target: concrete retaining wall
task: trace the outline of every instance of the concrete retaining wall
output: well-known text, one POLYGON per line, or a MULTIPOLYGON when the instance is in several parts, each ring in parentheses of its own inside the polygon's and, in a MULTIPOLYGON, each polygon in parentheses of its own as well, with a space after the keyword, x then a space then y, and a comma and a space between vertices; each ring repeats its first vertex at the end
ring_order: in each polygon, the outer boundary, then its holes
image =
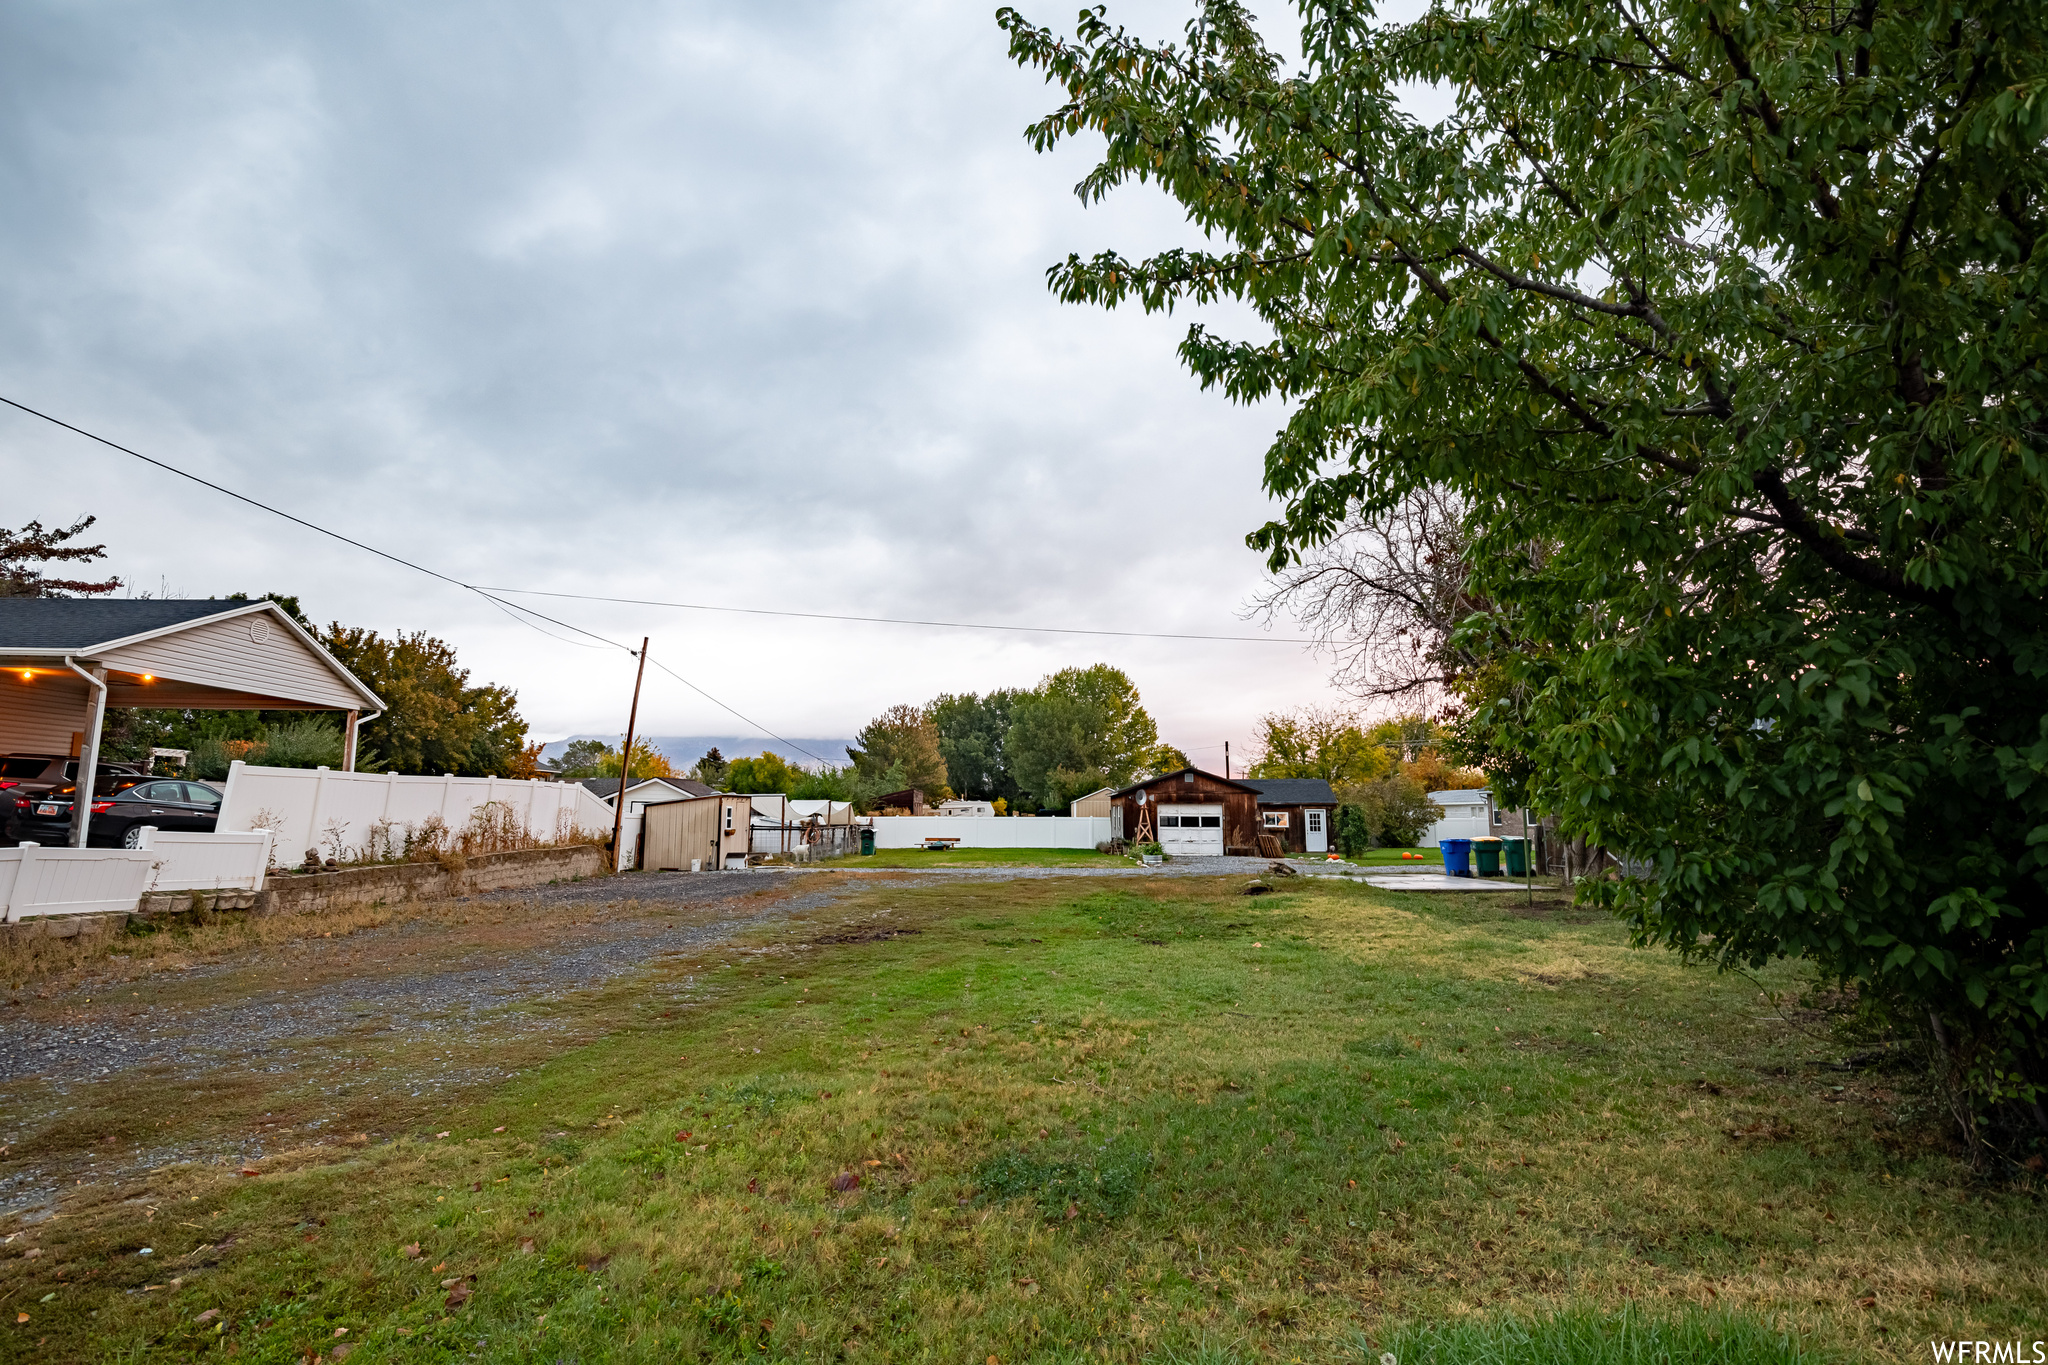
MULTIPOLYGON (((263 891, 199 892, 206 909, 259 914, 314 914, 351 905, 438 900, 604 875, 608 867, 604 849, 590 845, 572 845, 480 855, 458 868, 435 863, 410 863, 351 868, 312 874, 271 873, 263 891)), ((147 896, 137 910, 146 916, 194 909, 192 892, 147 896)), ((121 924, 121 916, 53 917, 43 931, 55 936, 73 936, 96 920, 121 924)))

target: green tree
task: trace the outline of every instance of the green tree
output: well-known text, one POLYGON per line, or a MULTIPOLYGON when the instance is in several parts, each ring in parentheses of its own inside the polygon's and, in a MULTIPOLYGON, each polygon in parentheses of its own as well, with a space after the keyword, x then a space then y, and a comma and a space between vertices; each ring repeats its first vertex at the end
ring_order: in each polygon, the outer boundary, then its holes
POLYGON ((518 714, 515 692, 497 685, 471 685, 469 671, 458 666, 453 648, 421 631, 384 637, 371 630, 332 624, 321 641, 332 654, 385 702, 386 712, 360 729, 359 746, 392 772, 419 774, 452 773, 459 776, 508 776, 519 766, 528 725, 518 714))
POLYGON ((1015 799, 1019 789, 1008 765, 1005 745, 1017 700, 1027 694, 1019 689, 995 689, 984 695, 939 695, 925 709, 938 735, 939 750, 947 768, 948 782, 960 796, 976 800, 1015 799))
MULTIPOLYGON (((667 757, 644 740, 636 738, 633 744, 630 778, 634 780, 675 777, 676 773, 667 757)), ((620 777, 622 766, 619 749, 613 746, 603 746, 596 763, 596 776, 609 777, 620 777)))
POLYGON ((739 758, 732 761, 727 775, 728 790, 738 793, 791 793, 806 775, 802 769, 792 765, 779 754, 764 751, 758 758, 739 758))
POLYGON ((603 759, 615 754, 615 750, 598 739, 578 739, 570 742, 551 764, 553 770, 565 778, 580 779, 601 776, 603 759))
POLYGON ((1214 245, 1133 261, 1112 253, 1056 266, 1051 283, 1062 299, 1160 309, 1229 297, 1250 306, 1270 334, 1234 342, 1195 324, 1180 351, 1198 379, 1241 400, 1282 399, 1290 416, 1265 458, 1266 486, 1286 510, 1250 539, 1281 567, 1327 536, 1351 510, 1382 514, 1419 489, 1447 489, 1463 500, 1471 598, 1489 605, 1458 628, 1457 645, 1497 670, 1463 722, 1468 755, 1504 763, 1503 803, 1557 813, 1566 832, 1645 859, 1650 874, 1589 887, 1649 941, 1735 967, 1798 954, 1934 1034, 1981 1094, 2036 1102, 2048 1078, 2048 363, 2047 8, 1998 0, 1871 0, 1849 8, 1664 0, 1629 6, 1502 0, 1388 25, 1346 0, 1303 0, 1302 65, 1286 73, 1241 4, 1206 0, 1183 46, 1140 42, 1090 10, 1070 41, 1001 10, 1013 56, 1059 87, 1061 106, 1030 130, 1040 149, 1088 129, 1107 143, 1080 190, 1090 200, 1133 178, 1158 183, 1214 245), (1452 117, 1424 126, 1402 112, 1400 92, 1432 84, 1457 100, 1452 117))
POLYGON ((1138 690, 1125 673, 1105 663, 1083 668, 1069 668, 1048 676, 1030 693, 1015 699, 1005 749, 1020 794, 1049 809, 1104 785, 1122 787, 1144 770, 1159 744, 1156 725, 1142 705, 1138 690))
POLYGON ((1253 778, 1322 778, 1336 785, 1370 782, 1393 771, 1394 761, 1385 748, 1367 735, 1354 717, 1333 709, 1305 707, 1288 714, 1271 713, 1260 718, 1260 757, 1246 773, 1253 778))
POLYGON ((723 790, 729 774, 730 765, 717 747, 713 746, 693 766, 690 775, 696 780, 717 789, 723 790))
POLYGON ((900 767, 903 781, 894 791, 909 787, 921 789, 928 800, 937 801, 950 796, 947 763, 941 752, 938 731, 926 709, 898 703, 869 722, 856 736, 856 746, 847 750, 855 768, 863 777, 872 777, 900 767))

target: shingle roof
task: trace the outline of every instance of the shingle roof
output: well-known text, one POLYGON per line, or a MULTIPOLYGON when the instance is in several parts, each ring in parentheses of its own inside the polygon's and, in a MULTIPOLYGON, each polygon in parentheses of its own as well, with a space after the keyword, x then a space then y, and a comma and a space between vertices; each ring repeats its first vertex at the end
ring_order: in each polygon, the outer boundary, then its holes
MULTIPOLYGON (((717 795, 716 789, 694 779, 682 778, 646 778, 634 780, 632 785, 639 786, 651 782, 658 782, 693 796, 704 796, 717 795)), ((579 779, 580 784, 601 799, 609 799, 617 792, 620 782, 620 778, 610 777, 579 779)))
POLYGON ((1282 778, 1278 779, 1246 779, 1245 784, 1260 792, 1259 805, 1332 805, 1336 803, 1335 793, 1326 780, 1317 778, 1282 778))
POLYGON ((114 600, 0 597, 0 648, 72 652, 250 607, 248 601, 204 600, 120 599, 114 600))
POLYGON ((1244 789, 1250 789, 1250 784, 1241 780, 1227 778, 1195 768, 1191 767, 1166 773, 1134 783, 1111 793, 1112 797, 1122 797, 1162 782, 1177 778, 1186 773, 1195 773, 1211 780, 1244 789))

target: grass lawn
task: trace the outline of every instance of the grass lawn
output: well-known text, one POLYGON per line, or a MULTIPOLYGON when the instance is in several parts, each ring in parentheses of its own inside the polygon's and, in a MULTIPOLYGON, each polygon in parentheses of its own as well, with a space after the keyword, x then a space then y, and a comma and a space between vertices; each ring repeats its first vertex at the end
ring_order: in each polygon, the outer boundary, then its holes
POLYGON ((457 1099, 410 1131, 280 1155, 251 1169, 170 1167, 124 1187, 82 1187, 50 1222, 0 1227, 0 1355, 41 1361, 308 1360, 352 1349, 351 1361, 935 1361, 1367 1362, 1385 1349, 1410 1362, 1920 1361, 1930 1338, 2048 1337, 2048 1228, 2037 1181, 1976 1177, 1957 1160, 1937 1112, 1897 1078, 1826 1068, 1842 1054, 1810 1011, 1781 1010, 1762 994, 1797 985, 1789 967, 1754 981, 1684 967, 1552 897, 1537 906, 1316 882, 1253 899, 1219 878, 876 886, 741 945, 651 963, 645 1004, 604 1037, 457 1099), (665 1004, 688 982, 695 1007, 665 1004))
POLYGON ((1441 867, 1443 862, 1441 849, 1435 846, 1424 848, 1387 848, 1375 849, 1346 860, 1354 864, 1369 865, 1430 865, 1441 867))
POLYGON ((854 869, 975 867, 1004 866, 1058 867, 1128 865, 1133 861, 1125 857, 1100 853, 1092 849, 953 849, 942 851, 918 849, 878 849, 874 855, 866 857, 855 855, 833 860, 828 866, 854 869))

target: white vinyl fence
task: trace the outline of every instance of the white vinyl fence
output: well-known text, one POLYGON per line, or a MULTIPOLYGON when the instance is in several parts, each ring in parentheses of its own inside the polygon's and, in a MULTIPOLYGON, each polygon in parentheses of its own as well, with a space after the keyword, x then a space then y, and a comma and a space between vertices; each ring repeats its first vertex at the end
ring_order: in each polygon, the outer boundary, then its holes
POLYGON ((957 848, 1058 848, 1091 849, 1112 837, 1109 817, 909 817, 877 817, 872 821, 877 849, 920 847, 927 837, 957 839, 957 848))
POLYGON ((0 901, 7 924, 36 917, 133 912, 150 883, 158 855, 144 850, 49 847, 28 843, 12 848, 0 848, 0 901))
POLYGON ((147 889, 156 893, 198 890, 262 890, 273 840, 271 831, 203 833, 159 830, 144 826, 140 847, 153 855, 154 880, 147 889))
POLYGON ((487 804, 540 841, 565 841, 577 831, 610 833, 613 809, 579 784, 492 778, 432 777, 254 766, 238 761, 231 766, 217 827, 220 831, 272 830, 279 862, 296 865, 305 849, 318 849, 324 858, 366 851, 379 839, 389 842, 434 821, 458 835, 487 804))

